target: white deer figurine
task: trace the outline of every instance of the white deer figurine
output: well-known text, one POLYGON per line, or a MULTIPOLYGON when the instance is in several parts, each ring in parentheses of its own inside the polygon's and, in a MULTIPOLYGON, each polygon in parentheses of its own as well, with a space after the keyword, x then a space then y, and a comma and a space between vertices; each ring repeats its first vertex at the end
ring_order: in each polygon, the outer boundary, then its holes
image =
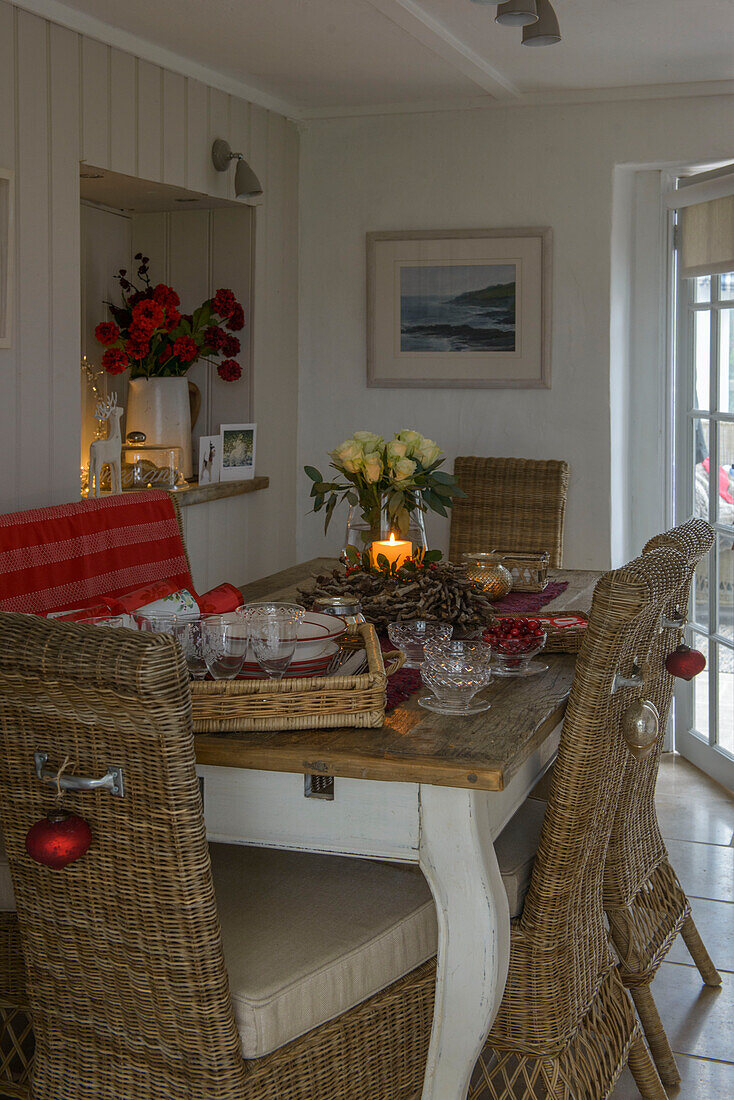
POLYGON ((117 406, 117 395, 113 394, 105 400, 97 403, 95 415, 98 420, 107 420, 109 424, 109 438, 94 440, 90 446, 89 477, 89 496, 101 497, 101 478, 103 466, 109 463, 111 487, 113 493, 121 493, 121 443, 120 422, 124 409, 117 406))

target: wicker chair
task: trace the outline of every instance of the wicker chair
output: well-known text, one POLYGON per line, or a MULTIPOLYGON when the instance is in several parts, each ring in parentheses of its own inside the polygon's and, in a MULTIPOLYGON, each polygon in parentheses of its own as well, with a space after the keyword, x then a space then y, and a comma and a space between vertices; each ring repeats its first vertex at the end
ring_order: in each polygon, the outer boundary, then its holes
MULTIPOLYGON (((690 904, 668 859, 668 855, 659 828, 655 806, 655 789, 674 683, 664 667, 664 658, 680 641, 680 631, 673 626, 660 632, 649 654, 645 694, 656 705, 660 718, 659 736, 653 753, 641 762, 628 758, 608 851, 604 885, 604 903, 609 919, 613 939, 621 960, 620 977, 631 992, 663 1083, 675 1086, 681 1079, 650 990, 650 984, 680 931, 705 984, 718 985, 722 981, 703 944, 692 917, 690 904)), ((704 520, 694 519, 650 541, 643 552, 651 554, 663 546, 680 552, 686 563, 683 579, 662 610, 668 620, 687 611, 691 584, 697 567, 714 542, 714 531, 704 520)))
POLYGON ((453 470, 466 497, 456 500, 451 513, 449 558, 458 562, 463 553, 480 552, 497 549, 519 552, 549 552, 551 567, 558 568, 562 566, 564 521, 570 467, 563 461, 542 461, 507 458, 457 457, 453 470))
MULTIPOLYGON (((616 674, 630 675, 634 654, 645 654, 654 646, 661 613, 683 582, 684 564, 679 554, 664 548, 603 576, 596 587, 588 626, 577 664, 537 851, 522 911, 512 922, 509 975, 504 997, 473 1080, 470 1098, 547 1100, 607 1100, 622 1069, 628 1063, 643 1097, 664 1100, 665 1093, 646 1046, 629 997, 620 980, 616 960, 608 942, 603 906, 603 869, 617 801, 629 753, 622 734, 622 716, 638 695, 635 687, 615 685, 616 674)), ((530 819, 530 801, 517 813, 530 819)))
MULTIPOLYGON (((261 850, 221 846, 210 860, 195 765, 188 680, 181 652, 171 637, 53 622, 25 615, 0 614, 0 805, 24 951, 36 1046, 31 1075, 33 1100, 326 1100, 330 1097, 358 1100, 406 1100, 421 1090, 432 1020, 435 963, 428 954, 386 987, 266 1055, 245 1062, 228 979, 220 927, 226 931, 225 911, 215 900, 211 862, 254 858, 261 850), (54 802, 55 790, 39 781, 34 770, 34 751, 46 748, 57 767, 68 756, 76 775, 102 776, 111 763, 124 768, 125 797, 114 797, 107 791, 65 791, 64 805, 89 820, 94 842, 85 857, 58 872, 30 860, 24 849, 25 832, 54 802)), ((423 889, 435 921, 433 902, 423 880, 396 867, 323 855, 302 858, 350 864, 376 884, 384 870, 393 875, 390 900, 423 889)), ((258 905, 261 893, 248 876, 237 877, 227 901, 229 916, 258 905)), ((348 898, 314 877, 311 887, 340 913, 348 898)), ((8 921, 2 943, 19 975, 17 927, 8 921)), ((249 934, 241 919, 230 940, 240 950, 249 934)), ((301 854, 269 853, 260 856, 260 868, 281 856, 294 862, 301 854)), ((339 966, 348 949, 336 946, 339 966)), ((344 995, 338 976, 332 984, 344 995)))

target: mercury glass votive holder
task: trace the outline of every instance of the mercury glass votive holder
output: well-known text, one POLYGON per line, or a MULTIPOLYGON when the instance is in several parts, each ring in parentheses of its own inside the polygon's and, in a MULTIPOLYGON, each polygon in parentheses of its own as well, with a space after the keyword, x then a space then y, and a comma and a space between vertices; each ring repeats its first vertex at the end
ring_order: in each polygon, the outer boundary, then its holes
POLYGON ((419 619, 390 623, 388 627, 388 634, 391 641, 405 656, 405 668, 420 668, 425 656, 424 648, 429 642, 449 639, 454 631, 451 623, 433 622, 419 619))
POLYGON ((481 586, 485 595, 491 600, 501 599, 511 591, 513 583, 512 573, 502 564, 502 555, 494 553, 467 553, 462 555, 462 561, 468 578, 481 586))

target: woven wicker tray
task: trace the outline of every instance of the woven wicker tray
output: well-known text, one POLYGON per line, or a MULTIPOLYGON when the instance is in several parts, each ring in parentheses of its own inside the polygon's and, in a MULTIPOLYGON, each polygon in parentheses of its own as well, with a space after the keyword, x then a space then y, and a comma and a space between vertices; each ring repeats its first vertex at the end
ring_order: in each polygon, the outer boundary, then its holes
MULTIPOLYGON (((341 727, 371 728, 383 726, 385 714, 387 674, 376 632, 369 623, 357 627, 368 661, 368 672, 354 676, 333 676, 274 680, 194 681, 191 685, 194 733, 235 732, 267 732, 281 730, 327 729, 341 727)), ((403 662, 400 654, 389 669, 393 672, 403 662)))
MULTIPOLYGON (((572 628, 574 627, 558 628, 550 627, 547 631, 546 643, 543 652, 548 653, 567 653, 574 654, 578 652, 585 635, 586 627, 572 628)), ((503 614, 501 618, 535 618, 542 619, 546 617, 542 610, 535 613, 515 613, 503 614)), ((569 611, 568 615, 588 621, 588 614, 578 611, 569 611)), ((547 612, 554 617, 562 617, 565 613, 561 611, 547 612)))

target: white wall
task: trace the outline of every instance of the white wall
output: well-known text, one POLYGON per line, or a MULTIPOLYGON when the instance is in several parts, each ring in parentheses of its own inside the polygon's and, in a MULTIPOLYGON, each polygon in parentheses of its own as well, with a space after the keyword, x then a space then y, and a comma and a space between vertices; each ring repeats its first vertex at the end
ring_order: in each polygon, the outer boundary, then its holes
POLYGON ((237 536, 242 547, 242 568, 234 580, 244 580, 294 561, 295 478, 297 415, 297 215, 298 135, 294 126, 281 116, 43 20, 0 0, 0 166, 16 169, 16 286, 13 348, 0 351, 0 438, 5 458, 0 483, 0 512, 76 499, 79 493, 80 405, 80 249, 79 162, 224 198, 233 198, 233 173, 217 174, 210 163, 212 139, 225 138, 248 159, 264 186, 264 198, 257 211, 253 333, 254 407, 259 426, 257 470, 271 476, 270 490, 240 499, 242 521, 235 532, 209 532, 211 537, 237 536), (269 532, 267 544, 243 535, 245 525, 269 532))
MULTIPOLYGON (((300 374, 300 461, 325 466, 325 452, 357 428, 389 433, 409 425, 442 443, 452 463, 456 453, 567 459, 572 468, 567 518, 565 565, 603 568, 612 561, 612 464, 635 463, 629 454, 658 410, 638 407, 627 435, 617 427, 627 413, 627 387, 632 358, 623 359, 622 393, 612 404, 610 366, 612 223, 615 166, 624 164, 685 163, 727 158, 734 149, 734 99, 723 96, 710 98, 509 108, 311 121, 301 126, 300 374), (365 231, 376 230, 512 227, 527 225, 554 228, 552 390, 368 390, 365 381, 365 231)), ((308 516, 307 484, 300 478, 298 555, 302 558, 336 548, 343 518, 335 516, 333 533, 324 541, 319 517, 308 516)), ((446 523, 431 524, 436 543, 446 545, 446 523)), ((648 484, 656 491, 664 471, 652 470, 648 484)), ((618 494, 627 492, 629 477, 614 480, 618 494)), ((662 368, 659 362, 647 363, 653 379, 662 368)), ((613 548, 617 559, 629 537, 613 548)), ((643 532, 644 521, 633 528, 635 538, 643 532)))

